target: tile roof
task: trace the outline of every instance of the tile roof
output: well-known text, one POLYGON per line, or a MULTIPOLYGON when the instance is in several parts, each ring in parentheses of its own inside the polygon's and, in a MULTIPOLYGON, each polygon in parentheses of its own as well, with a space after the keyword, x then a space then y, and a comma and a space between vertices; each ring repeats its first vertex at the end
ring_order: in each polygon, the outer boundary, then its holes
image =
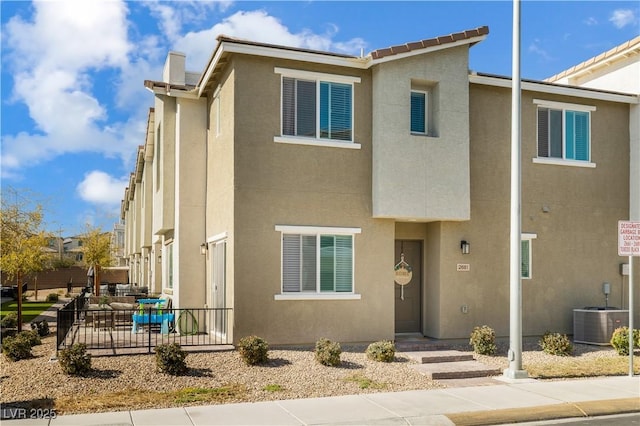
POLYGON ((372 59, 379 59, 385 57, 431 47, 456 42, 461 40, 465 40, 489 34, 489 30, 488 26, 483 26, 477 28, 447 35, 404 44, 376 50, 371 53, 372 59))

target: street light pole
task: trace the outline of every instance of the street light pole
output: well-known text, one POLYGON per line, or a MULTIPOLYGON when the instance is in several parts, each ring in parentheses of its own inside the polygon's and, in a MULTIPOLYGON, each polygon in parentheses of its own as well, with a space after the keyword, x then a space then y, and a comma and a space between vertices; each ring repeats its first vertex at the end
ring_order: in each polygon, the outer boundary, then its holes
POLYGON ((522 369, 522 309, 521 278, 521 89, 520 66, 520 0, 513 0, 513 31, 512 54, 512 100, 511 153, 511 171, 510 230, 510 345, 508 354, 509 366, 504 372, 505 377, 511 379, 528 378, 527 372, 522 369))

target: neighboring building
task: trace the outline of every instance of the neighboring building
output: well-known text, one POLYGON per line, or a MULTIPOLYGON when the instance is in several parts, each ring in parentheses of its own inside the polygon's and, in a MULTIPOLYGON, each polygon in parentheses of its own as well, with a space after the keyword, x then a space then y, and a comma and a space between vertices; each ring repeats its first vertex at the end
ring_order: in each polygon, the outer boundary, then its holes
MULTIPOLYGON (((157 96, 150 112, 146 137, 122 205, 130 276, 173 298, 174 307, 233 307, 234 321, 226 328, 201 323, 203 330, 241 337, 255 333, 273 344, 310 343, 324 337, 343 342, 394 339, 395 333, 416 333, 440 339, 467 338, 474 326, 488 324, 502 337, 509 333, 509 215, 511 82, 508 78, 468 72, 469 48, 487 37, 487 27, 374 51, 364 58, 220 37, 203 74, 185 72, 185 55, 170 51, 162 80, 144 83, 157 96)), ((524 80, 522 86, 522 218, 523 334, 540 335, 549 330, 572 334, 572 309, 603 304, 602 282, 613 283, 609 301, 626 307, 617 247, 617 221, 629 218, 631 174, 637 172, 637 164, 630 166, 630 149, 636 149, 638 95, 524 80)))
POLYGON ((113 229, 111 233, 111 239, 110 243, 111 249, 111 254, 113 261, 113 266, 126 266, 126 261, 124 253, 125 239, 125 225, 123 221, 119 223, 115 223, 113 229))
POLYGON ((71 236, 73 237, 68 237, 63 240, 63 250, 66 258, 71 259, 78 265, 83 263, 83 253, 82 246, 83 242, 81 237, 77 236, 71 236))

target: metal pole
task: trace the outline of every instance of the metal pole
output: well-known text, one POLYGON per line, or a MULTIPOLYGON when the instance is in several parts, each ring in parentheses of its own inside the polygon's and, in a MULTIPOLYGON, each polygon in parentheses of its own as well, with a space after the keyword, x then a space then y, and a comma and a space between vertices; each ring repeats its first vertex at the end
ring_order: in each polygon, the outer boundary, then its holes
POLYGON ((629 334, 628 338, 629 340, 629 376, 633 378, 634 372, 633 364, 634 348, 634 320, 633 316, 634 312, 633 305, 634 301, 633 294, 633 260, 634 260, 633 256, 629 256, 628 265, 629 263, 629 322, 628 326, 629 334))
POLYGON ((520 69, 520 0, 513 0, 513 31, 512 54, 512 111, 511 142, 511 181, 510 224, 510 346, 508 354, 509 368, 504 371, 504 376, 511 379, 528 378, 527 372, 522 369, 522 306, 521 283, 521 92, 520 69))

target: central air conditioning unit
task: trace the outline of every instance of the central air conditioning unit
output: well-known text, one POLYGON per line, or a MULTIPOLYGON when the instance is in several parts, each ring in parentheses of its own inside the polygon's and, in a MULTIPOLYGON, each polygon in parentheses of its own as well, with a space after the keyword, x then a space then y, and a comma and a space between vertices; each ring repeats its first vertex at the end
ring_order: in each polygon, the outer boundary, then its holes
POLYGON ((610 307, 586 307, 583 309, 573 309, 573 341, 576 343, 582 343, 598 345, 609 345, 614 330, 619 327, 628 326, 629 311, 610 307))

